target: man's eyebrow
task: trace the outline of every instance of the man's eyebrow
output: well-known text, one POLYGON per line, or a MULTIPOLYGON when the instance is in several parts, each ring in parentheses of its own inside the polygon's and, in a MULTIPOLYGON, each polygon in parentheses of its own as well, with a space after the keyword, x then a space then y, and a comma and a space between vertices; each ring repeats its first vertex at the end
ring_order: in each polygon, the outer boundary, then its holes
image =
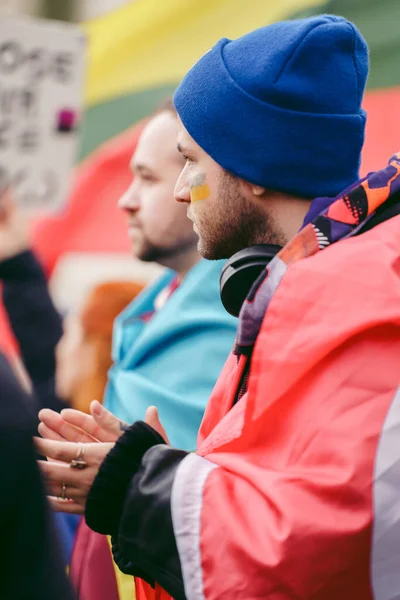
POLYGON ((177 147, 178 152, 180 152, 182 154, 186 154, 187 150, 178 142, 177 147))
POLYGON ((130 164, 130 168, 132 172, 137 172, 150 171, 151 169, 147 166, 144 164, 140 163, 136 163, 136 162, 132 160, 130 164))

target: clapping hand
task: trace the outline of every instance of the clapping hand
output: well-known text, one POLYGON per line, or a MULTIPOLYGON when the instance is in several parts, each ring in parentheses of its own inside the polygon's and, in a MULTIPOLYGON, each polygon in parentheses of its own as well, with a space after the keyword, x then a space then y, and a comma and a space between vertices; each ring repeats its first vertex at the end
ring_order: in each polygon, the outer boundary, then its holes
MULTIPOLYGON (((53 508, 60 511, 78 514, 84 514, 88 494, 100 467, 103 461, 117 440, 129 426, 116 417, 96 401, 92 401, 90 409, 92 413, 89 415, 73 409, 64 409, 60 414, 48 409, 43 409, 39 414, 40 421, 39 432, 43 438, 35 438, 36 449, 40 454, 49 458, 49 462, 39 461, 40 468, 45 479, 53 508)), ((145 421, 168 441, 165 431, 159 420, 156 407, 150 407, 146 413, 145 421)))
MULTIPOLYGON (((39 432, 43 438, 58 441, 65 441, 86 443, 95 442, 115 442, 124 432, 129 426, 106 409, 95 399, 90 406, 90 415, 74 409, 64 409, 60 414, 48 409, 43 409, 39 414, 39 418, 41 422, 39 426, 39 432)), ((147 409, 145 417, 145 422, 152 427, 169 443, 166 433, 158 417, 158 411, 156 407, 152 406, 147 409)))

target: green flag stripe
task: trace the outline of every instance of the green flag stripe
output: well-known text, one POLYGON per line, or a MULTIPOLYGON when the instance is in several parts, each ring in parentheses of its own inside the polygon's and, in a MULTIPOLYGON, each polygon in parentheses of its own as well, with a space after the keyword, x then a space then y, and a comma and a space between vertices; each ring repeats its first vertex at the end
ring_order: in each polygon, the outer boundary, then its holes
POLYGON ((149 115, 159 104, 161 101, 172 94, 175 86, 172 85, 168 86, 160 86, 140 92, 131 93, 97 105, 87 108, 84 114, 83 128, 79 160, 81 160, 106 140, 117 135, 131 126, 144 117, 149 115))

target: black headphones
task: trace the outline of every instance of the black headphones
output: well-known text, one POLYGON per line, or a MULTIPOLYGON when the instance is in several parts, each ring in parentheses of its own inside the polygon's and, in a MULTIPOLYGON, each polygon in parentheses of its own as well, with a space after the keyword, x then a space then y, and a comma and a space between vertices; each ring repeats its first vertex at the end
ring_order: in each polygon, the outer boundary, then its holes
POLYGON ((223 267, 220 279, 220 293, 222 302, 225 309, 233 316, 238 317, 243 303, 250 291, 251 287, 263 270, 281 249, 280 246, 269 244, 260 244, 239 251, 232 256, 223 267))

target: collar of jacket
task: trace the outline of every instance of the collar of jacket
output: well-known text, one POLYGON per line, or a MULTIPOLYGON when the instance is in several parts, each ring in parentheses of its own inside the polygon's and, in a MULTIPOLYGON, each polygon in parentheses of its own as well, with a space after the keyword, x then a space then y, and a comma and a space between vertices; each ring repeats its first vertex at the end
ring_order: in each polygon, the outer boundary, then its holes
POLYGON ((310 222, 304 225, 295 237, 282 249, 261 274, 252 287, 248 296, 242 307, 239 318, 237 341, 235 353, 250 355, 260 330, 263 319, 273 296, 289 266, 298 261, 313 255, 337 242, 361 233, 382 222, 396 213, 400 192, 400 153, 393 156, 385 168, 370 174, 347 189, 310 222))

